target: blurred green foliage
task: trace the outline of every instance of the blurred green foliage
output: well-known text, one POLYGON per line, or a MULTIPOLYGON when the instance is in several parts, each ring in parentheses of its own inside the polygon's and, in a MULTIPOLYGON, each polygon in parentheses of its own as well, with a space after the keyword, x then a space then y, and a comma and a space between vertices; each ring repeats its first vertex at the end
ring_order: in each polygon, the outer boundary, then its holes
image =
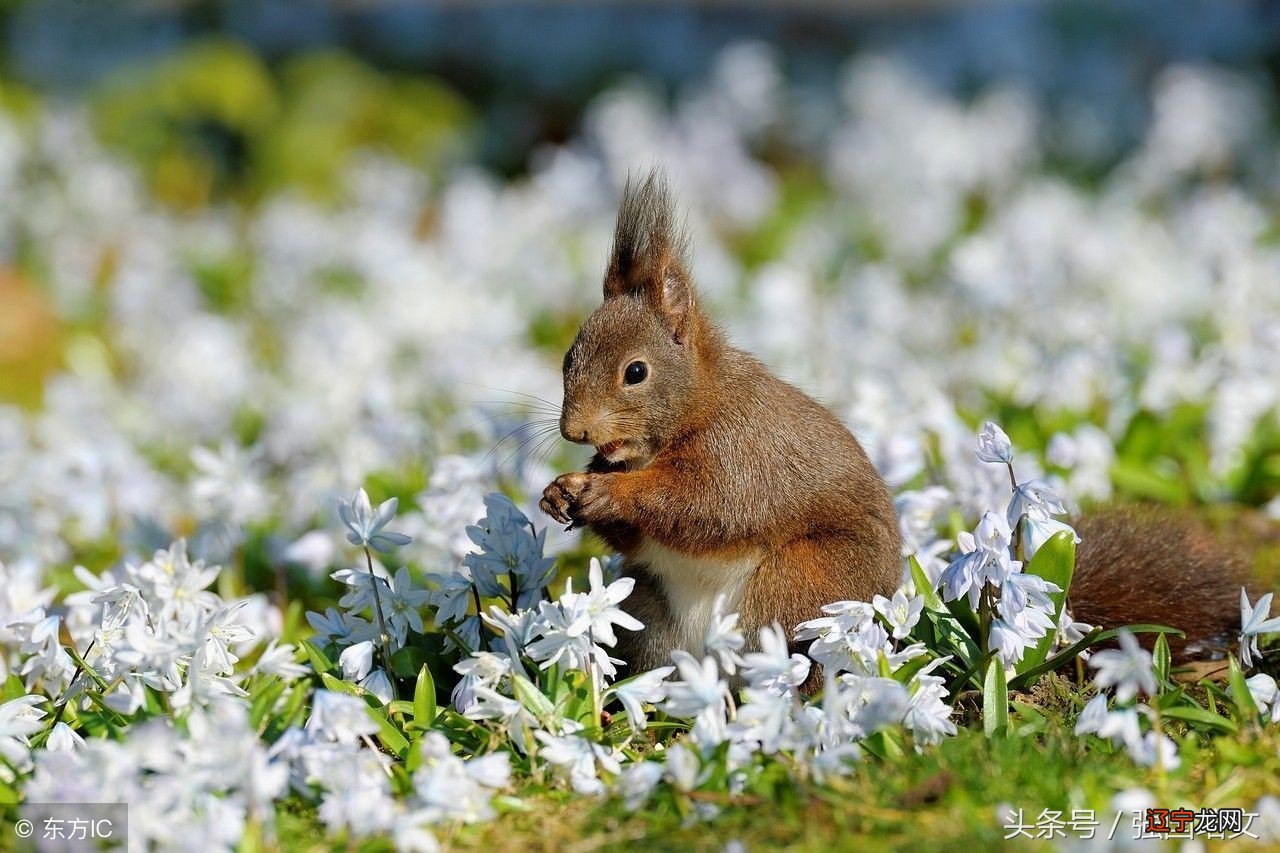
POLYGON ((360 150, 379 150, 431 172, 465 153, 475 121, 471 108, 449 88, 435 80, 394 76, 376 71, 347 55, 331 52, 301 56, 273 69, 247 48, 226 40, 200 42, 164 59, 114 75, 91 96, 95 126, 103 141, 136 162, 158 199, 177 207, 198 207, 225 196, 248 202, 284 187, 297 187, 316 199, 335 198, 342 188, 336 184, 349 157, 360 150))

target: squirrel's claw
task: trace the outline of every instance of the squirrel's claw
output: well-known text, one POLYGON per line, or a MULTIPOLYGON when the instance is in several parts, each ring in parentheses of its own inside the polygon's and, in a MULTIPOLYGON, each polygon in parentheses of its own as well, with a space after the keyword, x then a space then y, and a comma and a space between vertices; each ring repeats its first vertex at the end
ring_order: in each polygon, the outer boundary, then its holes
POLYGON ((560 523, 571 523, 573 519, 571 513, 571 509, 573 501, 572 496, 557 482, 553 482, 545 488, 539 504, 540 509, 549 516, 560 523))

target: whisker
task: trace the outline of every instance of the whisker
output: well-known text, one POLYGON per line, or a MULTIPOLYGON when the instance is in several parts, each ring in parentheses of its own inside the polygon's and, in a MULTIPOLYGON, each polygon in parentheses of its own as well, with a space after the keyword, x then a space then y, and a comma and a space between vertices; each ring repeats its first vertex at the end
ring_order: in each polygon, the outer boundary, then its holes
POLYGON ((525 392, 488 386, 463 380, 457 380, 461 383, 499 393, 514 394, 532 400, 550 407, 558 412, 560 409, 560 405, 535 395, 525 392))
MULTIPOLYGON (((546 417, 526 419, 522 422, 529 425, 548 426, 553 426, 558 429, 558 425, 559 421, 558 417, 547 416, 546 417)), ((498 413, 477 420, 469 424, 466 428, 468 430, 474 430, 477 426, 507 417, 512 417, 507 413, 498 413)))
POLYGON ((500 446, 521 432, 532 432, 535 436, 544 434, 551 431, 552 426, 548 425, 531 428, 528 423, 521 423, 507 433, 495 442, 482 458, 480 464, 483 465, 500 446))
POLYGON ((550 436, 547 434, 535 434, 527 437, 519 443, 515 449, 498 465, 496 470, 500 472, 509 461, 523 450, 525 446, 536 440, 540 441, 544 441, 550 436))

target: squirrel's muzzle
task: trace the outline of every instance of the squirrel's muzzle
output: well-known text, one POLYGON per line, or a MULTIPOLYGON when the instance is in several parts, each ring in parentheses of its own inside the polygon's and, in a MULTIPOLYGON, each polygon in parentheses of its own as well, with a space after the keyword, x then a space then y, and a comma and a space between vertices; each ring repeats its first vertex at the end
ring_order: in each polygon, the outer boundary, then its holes
POLYGON ((569 412, 563 412, 560 419, 560 430, 563 437, 568 441, 581 444, 591 444, 590 430, 587 420, 575 414, 571 416, 569 412))

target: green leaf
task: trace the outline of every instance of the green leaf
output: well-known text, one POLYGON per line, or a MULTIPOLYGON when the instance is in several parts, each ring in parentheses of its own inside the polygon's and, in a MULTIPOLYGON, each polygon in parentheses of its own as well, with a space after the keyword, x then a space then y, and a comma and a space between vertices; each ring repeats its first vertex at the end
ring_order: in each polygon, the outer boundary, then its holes
POLYGON ((1230 733, 1234 733, 1239 730, 1237 724, 1227 718, 1208 710, 1194 706, 1180 705, 1170 708, 1162 709, 1161 714, 1165 717, 1206 725, 1230 733))
POLYGON ((984 684, 983 697, 983 720, 984 732, 989 739, 1007 728, 1009 705, 1005 670, 1002 662, 996 657, 989 662, 984 684))
POLYGON ((395 675, 404 678, 411 678, 418 674, 427 659, 427 655, 424 649, 414 646, 406 646, 396 651, 391 657, 391 667, 395 675))
POLYGON ((355 685, 337 678, 328 672, 324 672, 320 674, 322 682, 326 688, 335 692, 341 693, 363 699, 365 699, 367 694, 355 685))
POLYGON ((887 657, 883 650, 878 652, 878 673, 881 678, 892 678, 893 673, 891 666, 887 657))
POLYGON ((1169 683, 1171 663, 1171 657, 1170 648, 1163 633, 1158 636, 1153 648, 1153 668, 1159 687, 1169 683))
POLYGON ((322 649, 311 640, 305 640, 302 644, 305 651, 312 664, 313 668, 317 674, 322 674, 336 671, 335 665, 325 654, 322 649))
POLYGON ((569 691, 562 705, 557 705, 562 715, 579 722, 589 728, 598 727, 600 723, 599 719, 594 719, 594 709, 589 676, 580 670, 569 670, 562 675, 564 684, 569 685, 569 691))
POLYGON ((960 625, 976 649, 980 644, 981 630, 977 614, 969 607, 966 597, 956 600, 944 602, 946 609, 960 625))
POLYGON ((415 726, 424 729, 429 728, 437 714, 436 691, 434 681, 428 666, 424 663, 419 671, 414 693, 413 706, 414 722, 415 726))
POLYGON ((1232 699, 1244 723, 1255 723, 1260 713, 1247 686, 1245 678, 1237 660, 1234 655, 1229 655, 1229 674, 1228 681, 1232 699))
POLYGON ((511 677, 514 696, 523 706, 539 720, 546 720, 555 715, 555 708, 549 698, 540 691, 536 685, 518 673, 513 673, 511 677))
POLYGON ((378 725, 379 729, 377 736, 384 746, 399 758, 403 759, 407 756, 409 748, 409 742, 404 735, 386 715, 380 709, 369 707, 367 711, 369 715, 378 725))
POLYGON ((934 662, 935 658, 932 655, 924 654, 905 663, 892 673, 891 677, 903 684, 907 684, 920 670, 934 662))
POLYGON ((256 729, 260 729, 263 721, 275 706, 287 687, 286 682, 275 676, 269 676, 270 679, 259 684, 251 701, 249 717, 252 726, 256 729))
POLYGON ((929 609, 935 611, 945 611, 943 603, 914 554, 909 559, 910 570, 917 595, 923 595, 925 602, 925 606, 929 609))
POLYGON ((930 622, 938 642, 930 647, 936 654, 946 654, 948 649, 954 652, 956 657, 966 665, 982 657, 975 640, 965 633, 962 627, 951 614, 945 610, 935 612, 926 609, 922 614, 921 623, 930 622))
MULTIPOLYGON (((1024 569, 1026 573, 1036 575, 1057 586, 1062 591, 1048 595, 1054 604, 1053 618, 1056 624, 1061 615, 1074 572, 1075 562, 1075 547, 1074 534, 1067 531, 1061 531, 1050 538, 1035 554, 1024 569)), ((1034 648, 1027 651, 1017 668, 1020 673, 1036 667, 1046 659, 1055 639, 1056 630, 1049 630, 1034 648)))
POLYGON ((10 674, 4 683, 2 699, 5 702, 27 695, 24 683, 16 674, 10 674))

